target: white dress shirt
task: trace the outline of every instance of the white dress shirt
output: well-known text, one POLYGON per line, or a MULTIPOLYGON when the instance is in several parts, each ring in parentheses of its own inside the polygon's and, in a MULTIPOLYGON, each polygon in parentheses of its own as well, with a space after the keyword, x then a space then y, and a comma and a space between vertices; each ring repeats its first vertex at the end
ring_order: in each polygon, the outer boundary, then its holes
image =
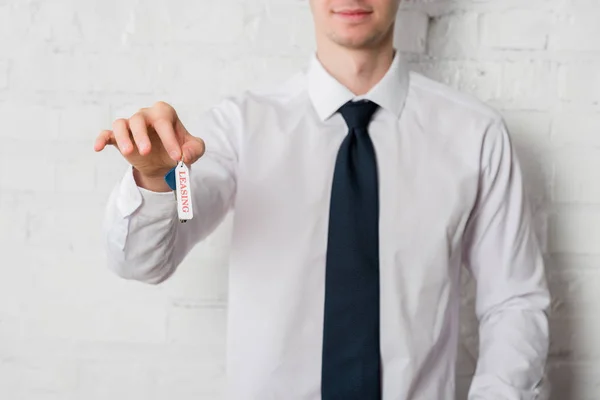
MULTIPOLYGON (((477 280, 476 312, 480 323, 480 356, 468 399, 473 400, 535 400, 547 357, 549 296, 545 280, 543 262, 534 234, 520 167, 501 115, 477 100, 409 70, 397 51, 393 63, 381 81, 364 97, 380 105, 369 128, 378 160, 380 200, 380 303, 383 400, 449 400, 455 398, 455 367, 459 329, 460 266, 465 264, 477 280)), ((195 218, 184 225, 177 221, 174 193, 155 193, 136 187, 130 168, 110 197, 106 215, 106 238, 110 268, 124 278, 157 284, 170 276, 193 246, 212 232, 231 209, 235 214, 230 258, 227 349, 227 398, 233 400, 319 400, 320 392, 325 267, 330 193, 337 151, 348 129, 337 109, 356 96, 331 76, 313 53, 308 67, 276 87, 225 98, 203 114, 201 123, 186 128, 206 142, 206 153, 191 169, 195 218)))

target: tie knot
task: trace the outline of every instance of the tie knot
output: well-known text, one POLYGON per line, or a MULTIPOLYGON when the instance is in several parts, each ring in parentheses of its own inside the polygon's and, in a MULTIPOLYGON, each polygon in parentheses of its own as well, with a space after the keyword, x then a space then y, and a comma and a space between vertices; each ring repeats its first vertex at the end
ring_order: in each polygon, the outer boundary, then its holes
POLYGON ((378 107, 377 103, 367 100, 361 100, 359 101, 349 101, 342 106, 339 110, 343 117, 349 129, 367 129, 371 119, 378 107))

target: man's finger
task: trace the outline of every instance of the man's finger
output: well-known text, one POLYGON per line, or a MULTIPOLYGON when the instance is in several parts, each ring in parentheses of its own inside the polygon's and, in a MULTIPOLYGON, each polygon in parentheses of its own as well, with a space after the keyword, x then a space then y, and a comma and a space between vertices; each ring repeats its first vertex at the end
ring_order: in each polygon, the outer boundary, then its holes
POLYGON ((113 130, 114 136, 116 140, 117 146, 123 155, 129 155, 133 150, 133 144, 131 140, 130 135, 129 128, 127 120, 123 119, 117 119, 113 124, 113 130))
POLYGON ((128 123, 135 143, 138 149, 138 152, 142 155, 146 155, 150 153, 151 149, 151 143, 148 135, 147 124, 145 116, 140 112, 138 112, 129 119, 128 123))
POLYGON ((181 161, 181 150, 179 142, 176 137, 174 129, 172 124, 169 120, 160 118, 153 122, 153 126, 161 140, 165 149, 171 158, 175 161, 181 161))
POLYGON ((112 145, 116 144, 114 137, 113 132, 109 130, 103 130, 96 139, 94 145, 94 150, 97 152, 102 151, 106 146, 107 145, 112 145))

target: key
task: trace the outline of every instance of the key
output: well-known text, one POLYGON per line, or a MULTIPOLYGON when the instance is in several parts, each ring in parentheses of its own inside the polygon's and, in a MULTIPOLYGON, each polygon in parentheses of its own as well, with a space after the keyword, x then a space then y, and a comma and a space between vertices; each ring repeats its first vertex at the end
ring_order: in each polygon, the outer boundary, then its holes
POLYGON ((170 188, 174 190, 175 195, 177 202, 177 206, 178 216, 181 223, 184 223, 193 218, 193 211, 189 168, 184 164, 183 159, 172 169, 166 174, 165 179, 170 188))

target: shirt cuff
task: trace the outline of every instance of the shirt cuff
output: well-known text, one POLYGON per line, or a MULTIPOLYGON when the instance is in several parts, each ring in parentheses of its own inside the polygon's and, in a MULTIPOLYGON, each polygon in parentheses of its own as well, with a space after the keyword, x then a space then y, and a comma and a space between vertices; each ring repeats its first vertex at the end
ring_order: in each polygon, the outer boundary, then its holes
POLYGON ((119 194, 117 204, 119 211, 124 218, 128 217, 138 210, 140 214, 157 216, 157 217, 170 215, 176 211, 176 200, 173 191, 165 192, 154 192, 137 186, 133 173, 133 167, 129 166, 119 186, 119 194), (145 207, 141 208, 142 204, 145 207))

